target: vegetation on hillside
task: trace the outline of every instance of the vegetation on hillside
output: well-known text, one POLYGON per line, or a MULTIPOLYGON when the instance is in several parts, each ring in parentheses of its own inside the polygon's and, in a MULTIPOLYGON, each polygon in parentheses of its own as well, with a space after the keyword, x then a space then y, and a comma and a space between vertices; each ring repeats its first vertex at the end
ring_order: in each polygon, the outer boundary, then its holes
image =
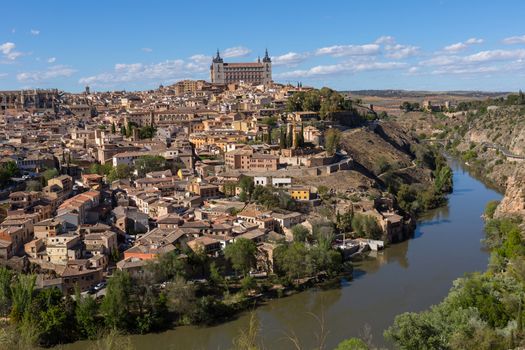
MULTIPOLYGON (((492 219, 487 215, 485 244, 491 251, 490 263, 487 272, 469 274, 455 281, 452 288, 444 301, 426 311, 418 313, 405 313, 397 316, 393 325, 385 332, 385 336, 393 341, 401 349, 511 349, 525 346, 525 334, 523 330, 523 304, 525 292, 525 249, 523 239, 524 231, 520 227, 521 221, 517 218, 492 219)), ((488 204, 487 213, 492 211, 493 204, 488 204)))

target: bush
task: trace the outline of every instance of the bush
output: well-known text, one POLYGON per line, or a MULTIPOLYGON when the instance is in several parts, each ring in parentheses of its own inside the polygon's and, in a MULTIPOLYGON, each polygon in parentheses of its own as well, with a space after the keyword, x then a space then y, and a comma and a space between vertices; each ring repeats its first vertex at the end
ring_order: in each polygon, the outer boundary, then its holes
POLYGON ((496 210, 498 205, 499 205, 499 201, 496 200, 488 202, 485 208, 484 214, 485 218, 492 219, 496 210))

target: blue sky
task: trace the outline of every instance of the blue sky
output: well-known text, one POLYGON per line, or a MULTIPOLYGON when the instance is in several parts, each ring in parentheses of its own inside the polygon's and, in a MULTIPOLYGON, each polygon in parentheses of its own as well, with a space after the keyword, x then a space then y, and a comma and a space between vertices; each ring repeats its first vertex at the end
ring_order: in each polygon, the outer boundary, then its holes
POLYGON ((136 90, 152 88, 186 78, 209 79, 209 62, 218 47, 226 61, 254 61, 267 47, 274 63, 274 81, 295 83, 300 80, 304 85, 329 86, 338 89, 397 89, 514 91, 525 88, 525 1, 452 0, 398 1, 380 0, 314 1, 301 0, 217 1, 134 1, 114 0, 81 2, 77 1, 46 1, 27 0, 3 2, 0 11, 0 90, 39 87, 55 87, 69 91, 81 91, 86 84, 96 91, 117 89, 136 90))

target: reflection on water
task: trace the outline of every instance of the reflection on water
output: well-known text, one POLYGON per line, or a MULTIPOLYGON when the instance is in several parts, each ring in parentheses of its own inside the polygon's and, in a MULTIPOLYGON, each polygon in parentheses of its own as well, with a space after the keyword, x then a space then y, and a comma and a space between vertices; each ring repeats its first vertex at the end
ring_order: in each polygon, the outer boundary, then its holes
MULTIPOLYGON (((365 325, 370 325, 375 344, 388 346, 382 337, 383 330, 392 324, 395 315, 408 311, 420 311, 442 300, 450 288, 452 281, 465 273, 485 269, 488 256, 481 246, 480 241, 483 236, 483 225, 480 216, 487 201, 501 198, 500 195, 486 187, 463 170, 459 164, 453 163, 455 191, 450 195, 448 206, 430 212, 419 221, 414 239, 393 245, 374 256, 355 263, 355 278, 351 281, 343 281, 341 287, 327 290, 315 289, 284 298, 271 301, 255 310, 261 325, 261 336, 266 349, 293 349, 289 336, 294 334, 305 348, 314 348, 318 343, 317 337, 321 334, 320 318, 327 332, 326 337, 326 348, 332 348, 342 340, 354 336, 362 336, 365 325)), ((167 332, 131 337, 137 349, 229 349, 240 328, 247 325, 250 315, 246 312, 233 321, 213 327, 181 327, 167 332)), ((85 348, 85 343, 80 342, 64 347, 65 349, 78 350, 85 348)))

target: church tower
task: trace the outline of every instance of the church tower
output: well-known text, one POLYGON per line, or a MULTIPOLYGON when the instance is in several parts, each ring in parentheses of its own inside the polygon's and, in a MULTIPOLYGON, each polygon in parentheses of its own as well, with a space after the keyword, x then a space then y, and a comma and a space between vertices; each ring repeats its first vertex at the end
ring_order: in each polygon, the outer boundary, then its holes
POLYGON ((268 50, 266 49, 264 58, 262 60, 264 68, 264 78, 263 80, 265 85, 266 85, 272 82, 272 66, 271 59, 268 54, 268 50))
POLYGON ((216 56, 212 58, 212 64, 210 68, 210 78, 212 83, 222 84, 225 82, 224 69, 224 62, 222 58, 220 56, 218 48, 217 51, 216 56))

